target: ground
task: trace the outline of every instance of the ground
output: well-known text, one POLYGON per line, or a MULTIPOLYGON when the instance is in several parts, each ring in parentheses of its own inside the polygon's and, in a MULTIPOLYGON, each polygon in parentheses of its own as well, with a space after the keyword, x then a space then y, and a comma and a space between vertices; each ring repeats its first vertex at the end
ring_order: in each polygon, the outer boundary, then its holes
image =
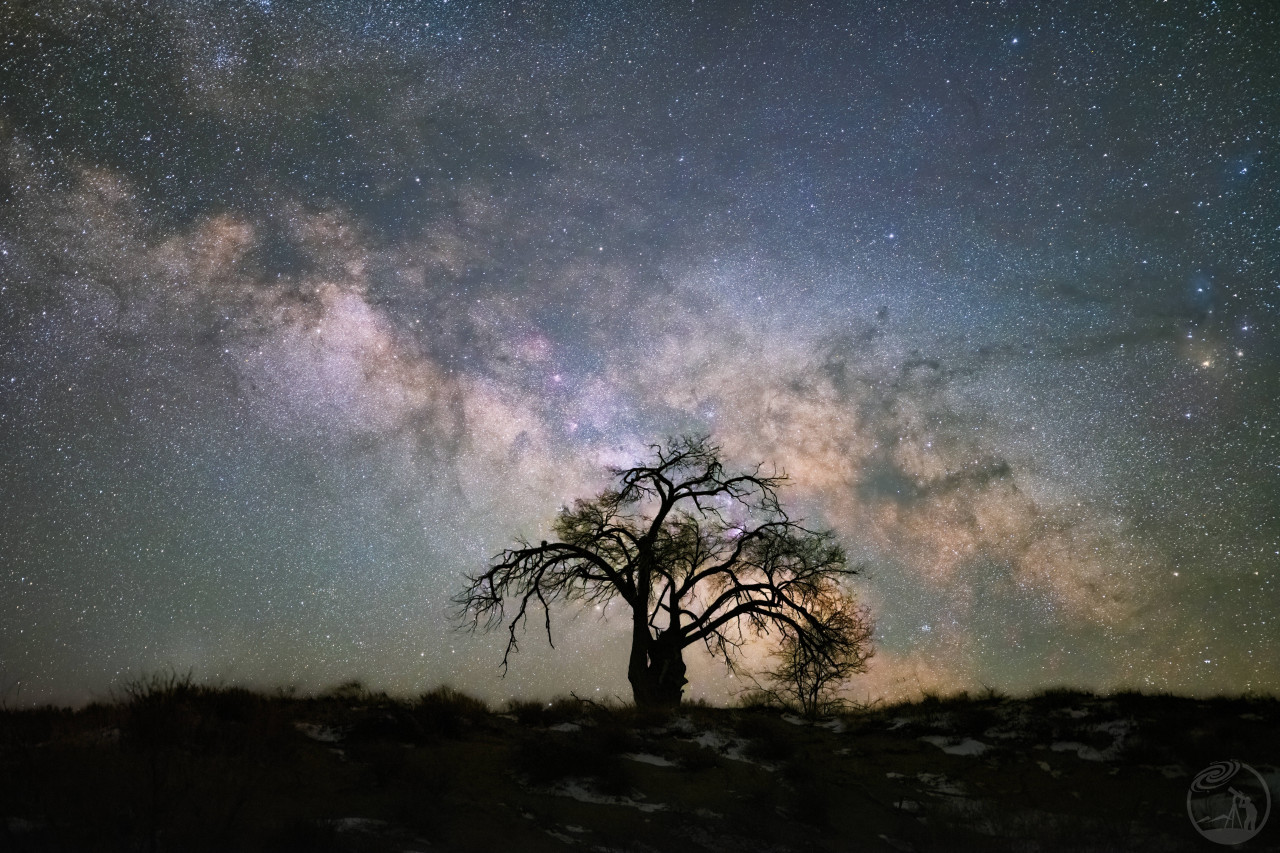
MULTIPOLYGON (((1108 851, 1221 849, 1199 837, 1187 815, 1187 790, 1193 776, 1215 761, 1236 758, 1259 770, 1275 792, 1280 781, 1280 702, 1270 698, 1198 699, 1128 693, 1102 697, 1062 690, 1027 698, 934 697, 810 722, 780 709, 689 706, 665 714, 570 701, 515 703, 499 711, 444 688, 409 702, 349 686, 319 697, 266 696, 235 688, 204 688, 181 679, 155 679, 108 703, 73 711, 52 708, 0 711, 0 849, 20 851, 114 850, 431 851, 547 850, 769 853, 860 850, 1108 851)), ((1243 850, 1280 849, 1280 818, 1274 818, 1243 850)))

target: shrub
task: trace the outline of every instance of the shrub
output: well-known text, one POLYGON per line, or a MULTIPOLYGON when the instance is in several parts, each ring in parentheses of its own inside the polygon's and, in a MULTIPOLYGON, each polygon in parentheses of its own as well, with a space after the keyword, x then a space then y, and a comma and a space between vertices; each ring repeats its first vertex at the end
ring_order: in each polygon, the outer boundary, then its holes
POLYGON ((467 726, 472 725, 488 717, 489 711, 487 703, 447 686, 441 686, 421 695, 413 709, 413 713, 422 727, 424 734, 452 738, 458 737, 467 726))
POLYGON ((586 712, 587 703, 576 698, 568 698, 560 697, 551 702, 544 702, 536 700, 509 700, 506 706, 507 712, 513 715, 522 725, 547 727, 581 719, 586 712))

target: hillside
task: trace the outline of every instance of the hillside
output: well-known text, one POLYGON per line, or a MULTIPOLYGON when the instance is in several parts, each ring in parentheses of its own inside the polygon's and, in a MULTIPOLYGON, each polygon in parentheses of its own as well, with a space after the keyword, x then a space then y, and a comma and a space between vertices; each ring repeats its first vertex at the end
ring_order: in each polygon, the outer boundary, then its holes
MULTIPOLYGON (((952 697, 879 708, 812 724, 774 709, 688 706, 671 715, 571 701, 514 704, 500 713, 444 688, 408 702, 348 686, 320 697, 266 696, 235 688, 205 688, 181 679, 157 679, 132 687, 116 704, 0 712, 0 849, 22 851, 135 850, 424 851, 559 850, 747 853, 862 850, 1216 850, 1195 832, 1186 813, 1191 777, 1214 761, 1237 757, 1267 776, 1275 799, 1280 751, 1280 703, 1273 699, 1195 699, 1137 694, 1102 697, 1060 690, 1025 699, 952 697)), ((1262 851, 1280 846, 1280 818, 1242 848, 1262 851)))

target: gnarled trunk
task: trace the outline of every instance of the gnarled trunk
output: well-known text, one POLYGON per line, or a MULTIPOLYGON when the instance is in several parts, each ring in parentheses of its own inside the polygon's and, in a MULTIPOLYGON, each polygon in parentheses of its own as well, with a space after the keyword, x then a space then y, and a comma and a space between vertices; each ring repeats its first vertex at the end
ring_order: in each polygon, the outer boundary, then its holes
POLYGON ((633 689, 633 697, 637 707, 652 708, 673 708, 679 706, 682 698, 686 670, 678 634, 662 633, 656 638, 650 638, 646 625, 642 633, 638 629, 633 635, 633 647, 629 666, 628 677, 633 689))

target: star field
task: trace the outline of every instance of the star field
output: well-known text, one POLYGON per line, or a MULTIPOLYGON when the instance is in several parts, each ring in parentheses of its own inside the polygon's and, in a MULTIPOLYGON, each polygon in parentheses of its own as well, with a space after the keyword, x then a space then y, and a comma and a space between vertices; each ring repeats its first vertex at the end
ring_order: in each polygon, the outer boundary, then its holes
MULTIPOLYGON (((927 689, 1143 688, 1207 694, 1280 688, 1280 409, 1280 181, 1280 13, 1264 3, 755 4, 293 3, 14 3, 0 10, 0 691, 3 701, 83 701, 138 673, 168 667, 224 682, 321 687, 352 677, 403 693, 447 682, 485 696, 625 693, 625 628, 603 612, 562 613, 553 652, 532 638, 499 681, 500 639, 455 631, 448 598, 516 534, 544 537, 557 507, 602 488, 606 465, 627 465, 665 434, 708 430, 733 462, 785 469, 791 506, 834 531, 865 570, 860 596, 876 613, 878 654, 854 693, 892 697, 927 689)), ((722 702, 736 686, 714 663, 690 660, 691 694, 722 702)))

